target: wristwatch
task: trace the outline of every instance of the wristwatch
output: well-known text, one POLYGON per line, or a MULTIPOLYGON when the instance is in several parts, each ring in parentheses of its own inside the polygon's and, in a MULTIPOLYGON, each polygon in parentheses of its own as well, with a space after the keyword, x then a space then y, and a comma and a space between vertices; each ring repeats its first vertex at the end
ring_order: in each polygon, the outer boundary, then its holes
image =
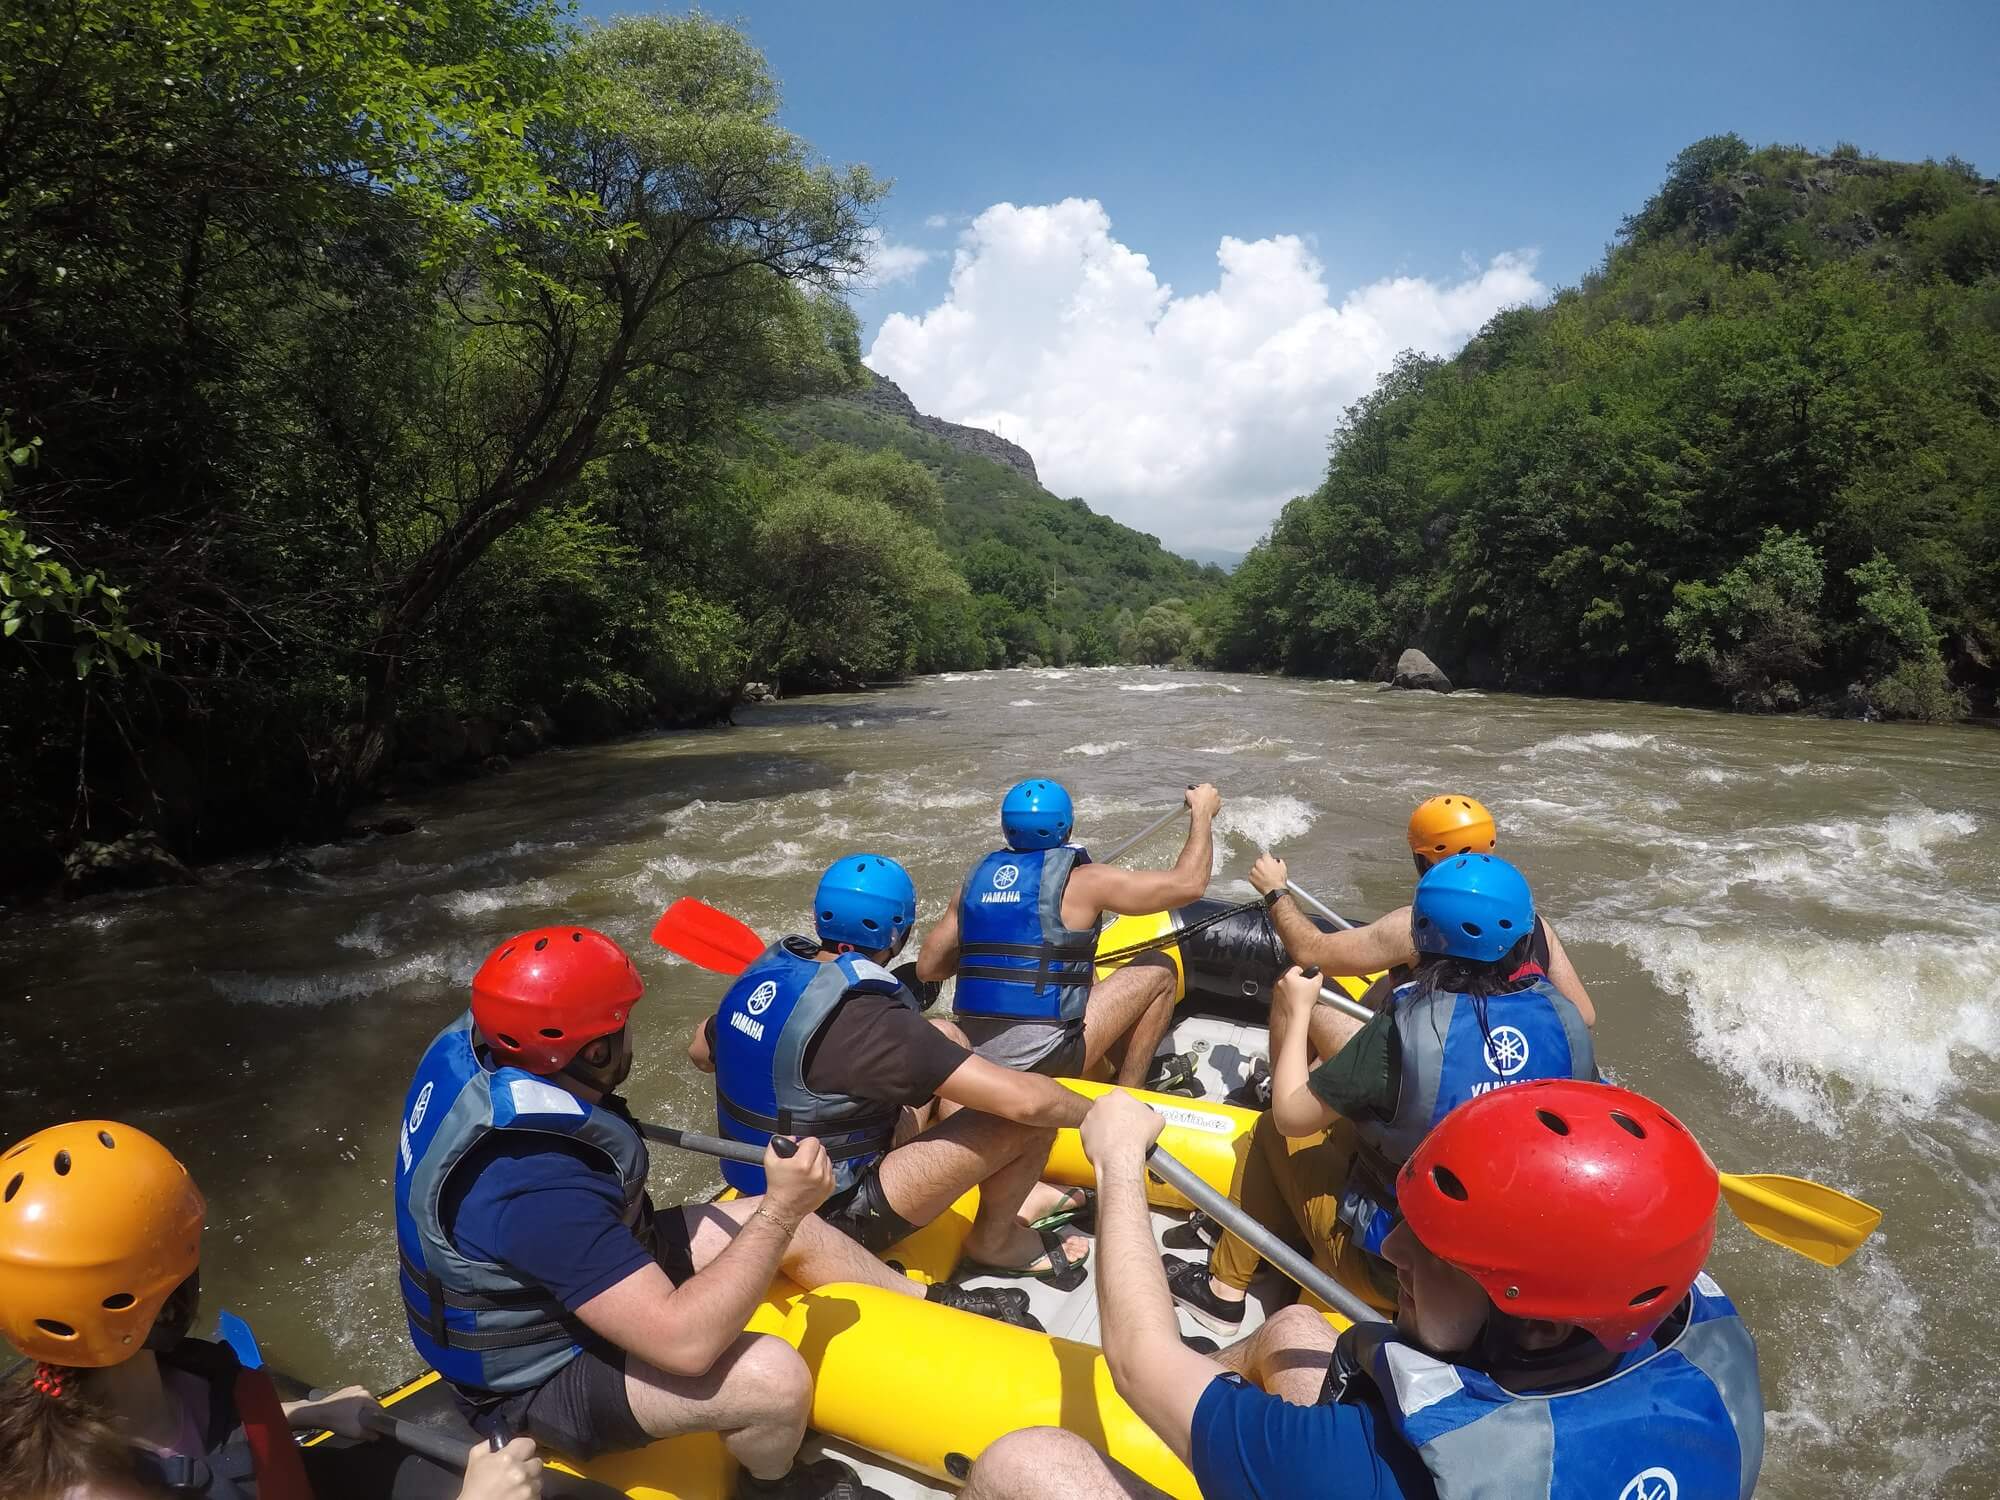
POLYGON ((1267 910, 1274 907, 1279 899, 1290 893, 1285 887, 1279 886, 1264 894, 1263 900, 1267 910))

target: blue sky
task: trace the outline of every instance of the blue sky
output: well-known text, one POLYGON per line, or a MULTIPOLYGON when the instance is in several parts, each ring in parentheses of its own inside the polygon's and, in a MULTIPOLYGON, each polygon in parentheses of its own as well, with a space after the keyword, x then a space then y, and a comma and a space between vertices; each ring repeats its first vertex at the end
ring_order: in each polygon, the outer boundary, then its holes
POLYGON ((1052 487, 1184 540, 1246 545, 1287 495, 1312 487, 1340 409, 1400 346, 1451 348, 1499 304, 1576 280, 1687 142, 1718 130, 1827 148, 1843 138, 1890 159, 1954 153, 2000 175, 2000 4, 1638 5, 1554 3, 1503 5, 895 5, 754 3, 712 12, 742 23, 783 81, 786 121, 832 159, 865 162, 897 184, 881 216, 886 274, 860 301, 870 359, 937 415, 1001 426, 1035 450, 1052 487), (1084 391, 1131 388, 1132 413, 1059 388, 1081 366, 1084 391), (1078 304, 1109 283, 1111 310, 1078 335, 1078 304), (1047 207, 1088 204, 1053 214, 983 216, 999 204, 1047 207), (1224 434, 1218 453, 1178 441, 1196 427, 1224 434), (1217 267, 1225 236, 1245 246, 1229 279, 1217 267), (1225 381, 1242 394, 1235 406, 1208 388, 1225 381), (974 274, 954 290, 954 251, 974 274))

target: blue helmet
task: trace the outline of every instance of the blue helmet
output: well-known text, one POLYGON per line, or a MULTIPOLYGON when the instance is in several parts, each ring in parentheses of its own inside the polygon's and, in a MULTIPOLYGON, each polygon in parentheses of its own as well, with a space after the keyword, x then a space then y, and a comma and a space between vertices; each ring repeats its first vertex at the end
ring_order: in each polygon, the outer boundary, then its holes
POLYGON ((1001 806, 1001 826, 1008 848, 1019 851, 1031 851, 1057 847, 1068 840, 1074 826, 1074 808, 1068 792, 1058 783, 1038 778, 1017 783, 1006 795, 1001 806))
POLYGON ((917 895, 910 875, 895 859, 867 853, 844 856, 826 869, 818 886, 814 904, 817 934, 825 944, 845 944, 868 953, 895 946, 913 925, 917 895))
POLYGON ((1535 927, 1535 910, 1530 886, 1515 866, 1497 855, 1473 854, 1448 858, 1433 866, 1418 883, 1413 903, 1412 924, 1414 943, 1419 952, 1492 963, 1502 958, 1535 927))

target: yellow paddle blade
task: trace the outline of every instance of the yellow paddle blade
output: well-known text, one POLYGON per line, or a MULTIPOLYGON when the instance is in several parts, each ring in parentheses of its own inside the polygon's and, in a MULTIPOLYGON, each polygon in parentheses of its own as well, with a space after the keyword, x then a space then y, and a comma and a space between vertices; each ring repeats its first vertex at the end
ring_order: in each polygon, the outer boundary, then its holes
POLYGON ((1813 1181, 1780 1174, 1734 1174, 1720 1173, 1722 1194, 1743 1224, 1757 1235, 1787 1247, 1822 1264, 1835 1267, 1850 1257, 1882 1220, 1882 1212, 1867 1203, 1813 1181))

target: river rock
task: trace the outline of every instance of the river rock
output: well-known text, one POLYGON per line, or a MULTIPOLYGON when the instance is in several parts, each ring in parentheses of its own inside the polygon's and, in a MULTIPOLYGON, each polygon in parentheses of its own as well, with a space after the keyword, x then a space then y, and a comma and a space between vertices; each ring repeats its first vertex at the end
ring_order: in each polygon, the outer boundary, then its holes
POLYGON ((198 883, 198 877, 167 849, 153 830, 139 829, 111 843, 82 842, 64 857, 64 886, 66 895, 77 897, 108 890, 149 888, 166 885, 198 883))
POLYGON ((776 694, 770 685, 762 682, 748 682, 743 685, 740 701, 756 703, 776 702, 776 694))
POLYGON ((509 727, 503 739, 501 748, 506 755, 516 758, 532 754, 542 746, 544 734, 531 719, 518 718, 509 727))
POLYGON ((1399 657, 1391 682, 1392 687, 1403 689, 1420 689, 1446 693, 1453 692, 1452 682, 1423 651, 1409 647, 1399 657))
POLYGON ((442 767, 453 765, 466 758, 468 751, 468 737, 466 727, 456 714, 441 708, 432 708, 413 715, 402 723, 398 740, 401 757, 405 761, 442 767))
POLYGON ((483 763, 499 753, 507 728, 501 721, 481 715, 466 718, 463 725, 466 737, 466 749, 465 758, 483 763))
POLYGON ((480 768, 483 773, 491 775, 507 771, 512 767, 508 757, 503 754, 496 753, 483 759, 480 764, 480 768))

